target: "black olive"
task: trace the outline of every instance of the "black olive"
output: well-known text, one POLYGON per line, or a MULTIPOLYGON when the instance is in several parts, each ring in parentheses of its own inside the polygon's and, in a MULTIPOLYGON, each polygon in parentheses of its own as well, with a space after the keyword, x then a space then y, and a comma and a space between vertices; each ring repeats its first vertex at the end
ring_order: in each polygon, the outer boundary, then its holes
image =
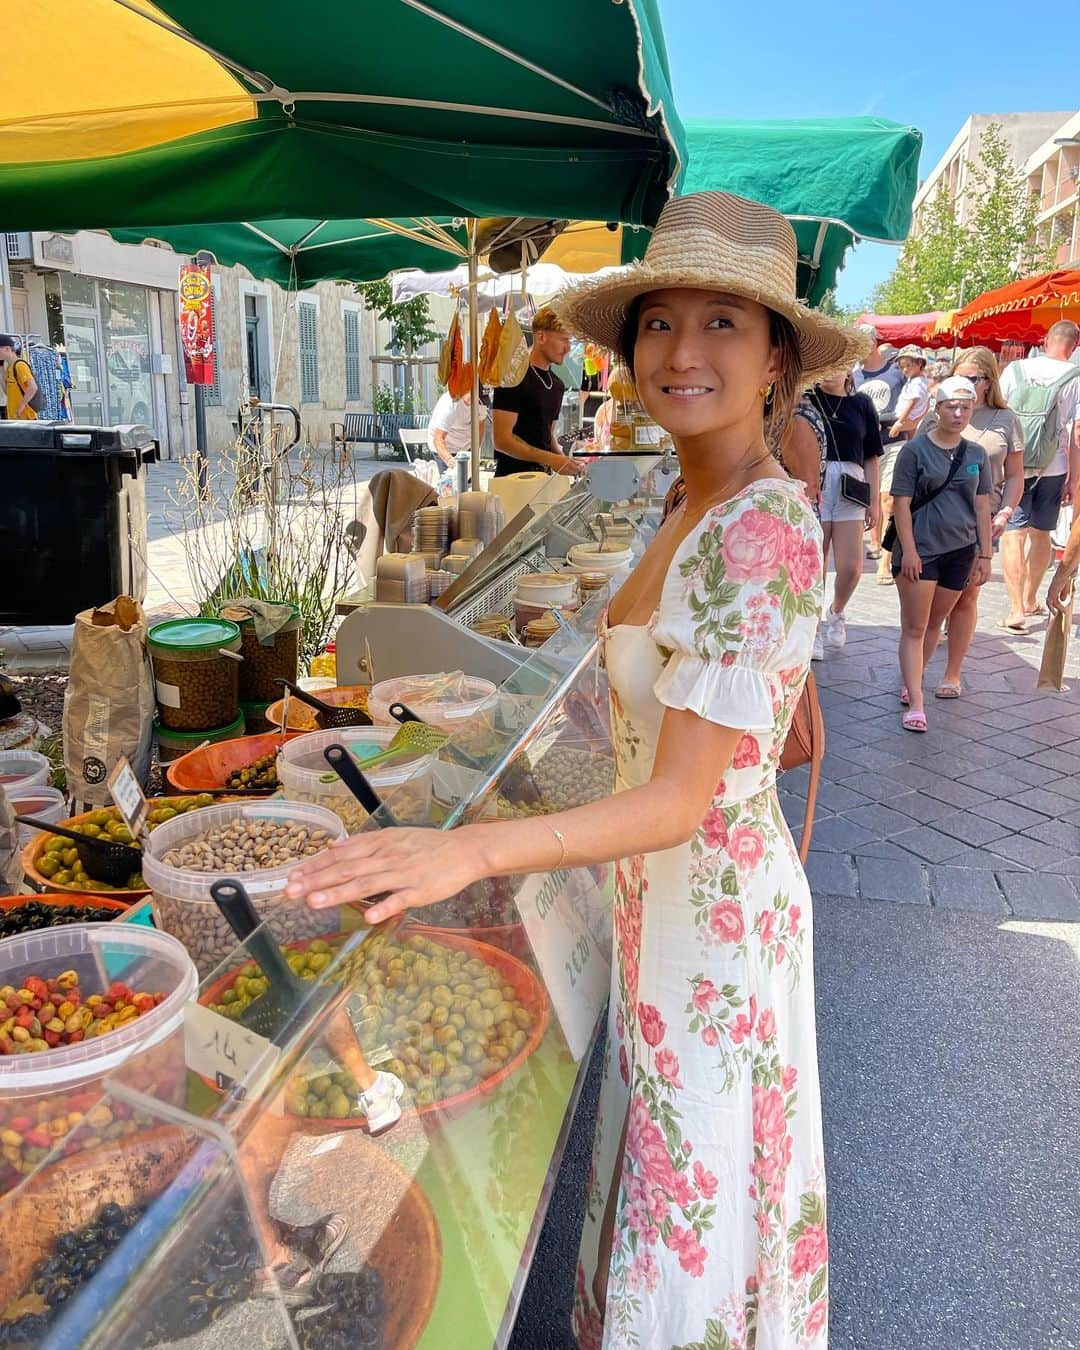
POLYGON ((70 1282, 65 1280, 59 1280, 51 1285, 44 1296, 46 1303, 51 1307, 57 1307, 66 1301, 74 1291, 70 1282))
POLYGON ((78 1239, 76 1235, 72 1233, 65 1233, 56 1239, 54 1246, 54 1251, 61 1255, 66 1255, 72 1253, 77 1249, 78 1243, 78 1239))
POLYGON ((124 1212, 120 1205, 114 1202, 105 1205, 98 1216, 98 1220, 99 1224, 114 1225, 119 1223, 124 1217, 124 1212))

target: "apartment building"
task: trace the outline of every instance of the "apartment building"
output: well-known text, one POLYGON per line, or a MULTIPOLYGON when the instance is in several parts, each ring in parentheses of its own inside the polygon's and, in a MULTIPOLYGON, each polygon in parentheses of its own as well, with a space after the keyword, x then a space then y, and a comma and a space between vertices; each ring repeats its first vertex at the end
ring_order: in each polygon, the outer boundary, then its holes
POLYGON ((969 161, 978 161, 983 134, 991 123, 999 124, 1017 167, 1026 166, 1030 156, 1062 133, 1060 129, 1075 114, 1063 112, 979 113, 968 117, 945 152, 918 189, 913 206, 913 233, 918 233, 927 206, 941 186, 956 201, 958 218, 962 225, 965 216, 969 161))
POLYGON ((1029 156, 1025 166, 1030 193, 1038 208, 1037 235, 1039 242, 1053 250, 1052 265, 1056 268, 1080 268, 1080 136, 1080 110, 1067 118, 1029 156))

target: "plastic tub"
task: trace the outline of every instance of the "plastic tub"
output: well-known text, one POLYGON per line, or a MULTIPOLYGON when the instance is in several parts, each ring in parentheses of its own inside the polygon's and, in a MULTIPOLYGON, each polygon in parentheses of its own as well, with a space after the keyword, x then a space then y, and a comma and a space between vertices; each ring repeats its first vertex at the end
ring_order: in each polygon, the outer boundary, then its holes
MULTIPOLYGON (((395 722, 393 727, 369 727, 315 732, 293 739, 281 750, 278 760, 278 776, 284 796, 288 800, 311 803, 330 809, 342 820, 350 834, 359 832, 367 823, 369 814, 336 775, 331 782, 321 781, 332 772, 322 753, 328 745, 341 743, 359 759, 364 757, 363 746, 376 747, 371 754, 386 749, 399 728, 395 722)), ((403 823, 428 824, 431 804, 435 753, 397 758, 373 768, 366 776, 376 792, 388 805, 394 816, 403 823)))
POLYGON ((230 608, 224 616, 239 625, 241 640, 241 653, 244 659, 239 671, 239 699, 245 703, 270 703, 279 696, 280 688, 276 682, 280 677, 296 681, 299 666, 300 612, 296 606, 291 606, 292 616, 273 636, 268 643, 261 643, 257 635, 254 619, 236 617, 247 612, 241 605, 230 608))
MULTIPOLYGON (((230 774, 247 767, 256 760, 278 752, 284 739, 279 731, 258 735, 243 736, 207 745, 191 751, 170 764, 166 775, 168 792, 179 794, 192 794, 227 791, 226 782, 230 774)), ((267 796, 277 789, 267 787, 265 791, 267 796)), ((298 733, 288 733, 286 739, 293 739, 298 733)))
POLYGON ((421 719, 444 730, 453 737, 462 750, 471 755, 481 755, 491 748, 494 712, 498 699, 497 687, 489 680, 458 674, 435 673, 401 677, 380 682, 371 688, 369 711, 375 725, 398 726, 388 711, 393 703, 402 702, 421 719))
MULTIPOLYGON (((335 707, 348 706, 368 710, 369 686, 355 685, 329 688, 316 694, 320 701, 335 707)), ((288 727, 289 731, 309 731, 318 730, 316 711, 293 696, 289 698, 288 727)), ((283 725, 285 701, 282 697, 267 707, 266 717, 271 726, 279 728, 283 725)))
POLYGON ((191 732, 178 732, 159 724, 155 729, 158 749, 158 760, 161 765, 170 764, 184 756, 208 743, 213 744, 229 740, 243 735, 245 728, 245 722, 242 714, 230 723, 215 729, 191 732))
POLYGON ((47 757, 31 750, 19 749, 0 752, 0 784, 9 795, 15 790, 48 784, 51 774, 51 766, 47 757))
MULTIPOLYGON (((182 941, 194 960, 201 977, 211 972, 238 946, 237 940, 209 894, 212 883, 235 872, 203 872, 174 867, 161 861, 163 855, 216 827, 244 817, 274 821, 296 821, 326 831, 331 840, 344 838, 347 832, 339 816, 324 807, 288 801, 226 802, 169 820, 151 832, 143 858, 143 875, 152 893, 152 906, 156 925, 182 941)), ((283 892, 289 874, 297 864, 295 860, 280 866, 241 874, 244 885, 261 919, 267 921, 278 943, 291 943, 337 930, 341 925, 341 913, 335 909, 319 911, 310 909, 303 900, 285 900, 283 892)))
POLYGON ((80 1125, 80 1149, 86 1140, 105 1144, 127 1133, 131 1109, 111 1093, 107 1107, 102 1101, 105 1075, 120 1073, 126 1086, 179 1106, 187 1083, 183 1039, 184 1006, 197 995, 197 970, 182 945, 166 933, 123 925, 89 923, 68 925, 13 937, 0 941, 0 985, 19 987, 32 974, 47 978, 73 968, 79 975, 82 995, 102 993, 112 981, 121 981, 136 990, 167 995, 155 1009, 103 1036, 39 1053, 0 1057, 0 1128, 19 1136, 18 1144, 6 1133, 0 1187, 6 1189, 35 1168, 73 1127, 80 1125))
POLYGON ((563 573, 549 572, 536 574, 524 574, 518 578, 516 585, 515 599, 529 604, 550 605, 567 605, 576 601, 579 596, 577 577, 572 573, 563 573))
POLYGON ((583 544, 572 547, 568 556, 568 564, 573 569, 594 572, 605 572, 611 575, 622 571, 631 565, 633 554, 632 548, 615 545, 607 545, 603 550, 599 544, 583 544))
POLYGON ((526 628, 529 623, 539 620, 551 614, 554 609, 558 608, 560 612, 569 617, 576 613, 581 606, 580 601, 576 599, 571 603, 556 606, 551 604, 526 602, 516 597, 513 602, 515 630, 519 638, 523 637, 526 628))
POLYGON ((148 631, 147 643, 153 665, 160 722, 167 729, 179 731, 199 731, 207 728, 218 729, 236 721, 239 713, 239 676, 241 641, 240 627, 230 621, 213 618, 173 619, 156 625, 148 631))
MULTIPOLYGON (((14 812, 18 815, 33 816, 50 824, 63 822, 69 811, 65 795, 61 790, 47 786, 20 787, 13 790, 8 788, 6 794, 14 812)), ((26 846, 39 831, 35 827, 19 824, 19 846, 26 846)))

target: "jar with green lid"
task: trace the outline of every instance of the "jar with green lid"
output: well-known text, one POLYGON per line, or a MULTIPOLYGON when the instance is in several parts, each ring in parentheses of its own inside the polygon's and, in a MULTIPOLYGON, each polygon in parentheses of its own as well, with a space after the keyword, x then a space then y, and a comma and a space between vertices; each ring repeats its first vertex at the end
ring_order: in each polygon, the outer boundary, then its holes
MULTIPOLYGON (((154 728, 158 745, 158 762, 164 765, 205 744, 223 741, 244 735, 245 726, 243 716, 238 716, 232 723, 215 729, 190 732, 182 732, 169 729, 158 722, 154 728)), ((167 787, 167 791, 173 791, 167 787)))
POLYGON ((222 617, 239 625, 241 637, 241 653, 244 659, 239 674, 239 697, 242 704, 267 704, 281 697, 281 689, 277 682, 281 677, 295 682, 298 676, 301 627, 300 610, 290 604, 291 617, 266 640, 260 640, 254 619, 242 605, 230 605, 222 610, 222 617))
POLYGON ((147 642, 154 670, 159 722, 165 730, 207 732, 235 723, 239 715, 239 670, 242 662, 240 629, 235 623, 217 618, 191 618, 164 621, 149 630, 147 642))

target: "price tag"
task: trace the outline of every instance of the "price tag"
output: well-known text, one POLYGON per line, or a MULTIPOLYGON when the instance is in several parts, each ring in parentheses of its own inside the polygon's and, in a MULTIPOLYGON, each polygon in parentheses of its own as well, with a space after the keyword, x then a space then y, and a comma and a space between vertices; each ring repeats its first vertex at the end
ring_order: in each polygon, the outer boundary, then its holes
POLYGON ((142 830, 149 812, 149 803, 132 767, 126 756, 121 756, 108 778, 108 785, 113 799, 133 838, 137 838, 142 830))
POLYGON ((251 1088, 250 1079, 257 1069, 261 1076, 273 1068, 281 1051, 267 1039, 197 1002, 185 1005, 184 1037, 186 1062, 189 1069, 214 1083, 218 1088, 226 1091, 237 1088, 242 1094, 251 1088))
POLYGON ((610 961, 591 930, 587 916, 591 905, 604 903, 590 872, 562 869, 548 874, 529 875, 515 900, 538 966, 573 1058, 578 1061, 587 1052, 598 1015, 609 995, 610 961))

